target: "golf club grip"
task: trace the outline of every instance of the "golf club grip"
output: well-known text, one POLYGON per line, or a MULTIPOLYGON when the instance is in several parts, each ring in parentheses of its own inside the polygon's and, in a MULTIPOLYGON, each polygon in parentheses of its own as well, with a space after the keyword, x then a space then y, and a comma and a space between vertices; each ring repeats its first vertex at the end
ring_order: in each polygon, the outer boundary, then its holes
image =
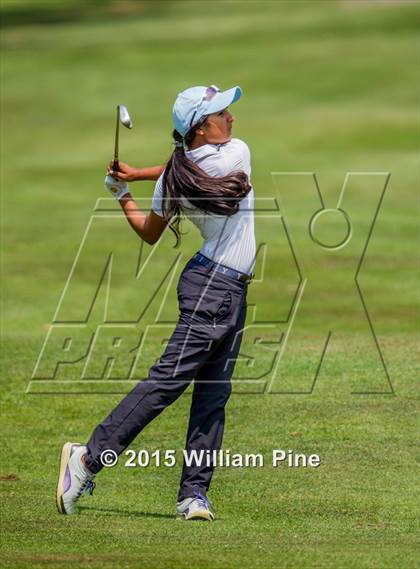
POLYGON ((115 171, 119 171, 119 161, 114 159, 112 165, 112 170, 115 171))

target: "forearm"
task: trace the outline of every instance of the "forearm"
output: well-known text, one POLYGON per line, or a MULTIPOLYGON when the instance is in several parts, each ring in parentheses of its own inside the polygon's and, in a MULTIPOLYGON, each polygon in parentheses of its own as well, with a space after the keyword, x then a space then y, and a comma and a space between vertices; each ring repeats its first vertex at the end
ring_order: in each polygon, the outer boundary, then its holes
POLYGON ((129 192, 119 199, 119 202, 124 212, 129 223, 133 229, 140 237, 142 239, 150 245, 156 244, 166 227, 168 222, 165 218, 158 215, 152 211, 148 214, 145 213, 138 208, 136 203, 129 192))
POLYGON ((136 168, 134 174, 134 181, 153 180, 157 180, 165 169, 166 165, 159 165, 151 167, 143 168, 136 168))
POLYGON ((150 237, 147 233, 147 227, 146 222, 147 218, 147 214, 140 210, 132 197, 130 193, 129 193, 122 197, 119 201, 121 207, 129 223, 135 232, 146 242, 150 243, 150 237))

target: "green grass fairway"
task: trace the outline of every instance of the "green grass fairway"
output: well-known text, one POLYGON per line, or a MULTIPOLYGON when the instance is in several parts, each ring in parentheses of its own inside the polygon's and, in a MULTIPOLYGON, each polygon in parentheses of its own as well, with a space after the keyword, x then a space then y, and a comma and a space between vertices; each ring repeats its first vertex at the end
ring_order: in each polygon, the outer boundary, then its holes
MULTIPOLYGON (((419 174, 418 3, 368 0, 184 1, 3 0, 1 4, 2 369, 1 568, 152 568, 201 569, 250 568, 413 569, 418 567, 418 486, 415 469, 418 428, 418 202, 419 174), (214 524, 180 523, 173 518, 190 400, 190 390, 144 430, 130 448, 177 452, 176 467, 124 468, 125 456, 115 468, 98 475, 95 495, 81 500, 79 516, 59 517, 55 507, 55 488, 60 447, 66 440, 86 441, 91 432, 135 382, 126 381, 126 361, 117 360, 112 369, 104 358, 110 340, 107 330, 97 338, 91 358, 55 368, 70 325, 87 322, 72 348, 85 355, 86 339, 104 320, 105 307, 110 321, 134 324, 118 332, 143 341, 134 377, 143 378, 160 353, 177 317, 176 279, 186 261, 201 245, 197 230, 187 223, 181 249, 173 249, 174 240, 169 230, 154 249, 141 244, 103 188, 104 167, 112 157, 115 104, 125 103, 133 117, 134 130, 121 132, 121 159, 141 167, 164 162, 171 153, 171 110, 175 94, 193 84, 241 85, 245 96, 233 107, 235 135, 247 141, 252 153, 252 180, 256 197, 256 232, 259 249, 255 281, 249 288, 247 329, 234 377, 234 392, 228 404, 224 448, 236 453, 261 453, 266 461, 261 468, 217 468, 210 492, 216 515, 214 524), (316 174, 325 207, 334 210, 348 172, 341 208, 350 215, 352 235, 341 249, 323 249, 308 237, 309 218, 321 207, 312 173, 316 174), (273 448, 321 456, 320 468, 272 467, 273 448), (113 254, 112 276, 104 272, 109 254, 113 254)), ((345 222, 331 213, 314 224, 314 237, 329 245, 345 239, 345 222)), ((149 207, 154 183, 135 184, 133 192, 143 207, 149 207)))

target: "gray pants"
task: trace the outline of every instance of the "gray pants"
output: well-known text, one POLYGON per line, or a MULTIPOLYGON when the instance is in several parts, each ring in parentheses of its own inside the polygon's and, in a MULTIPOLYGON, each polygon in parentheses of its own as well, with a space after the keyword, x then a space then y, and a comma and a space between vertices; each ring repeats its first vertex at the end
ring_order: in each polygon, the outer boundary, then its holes
MULTIPOLYGON (((101 471, 100 455, 103 450, 112 448, 118 455, 128 446, 144 427, 182 394, 194 378, 195 379, 185 451, 198 450, 220 450, 224 429, 225 413, 224 408, 231 392, 231 379, 239 350, 246 316, 246 297, 248 285, 214 270, 212 264, 205 267, 192 260, 187 263, 181 275, 177 289, 180 314, 176 327, 160 360, 150 369, 148 378, 140 382, 115 408, 103 422, 96 427, 88 443, 87 463, 94 473, 101 471)), ((209 487, 214 467, 208 464, 187 466, 184 460, 178 500, 194 495, 199 492, 205 495, 209 487)))

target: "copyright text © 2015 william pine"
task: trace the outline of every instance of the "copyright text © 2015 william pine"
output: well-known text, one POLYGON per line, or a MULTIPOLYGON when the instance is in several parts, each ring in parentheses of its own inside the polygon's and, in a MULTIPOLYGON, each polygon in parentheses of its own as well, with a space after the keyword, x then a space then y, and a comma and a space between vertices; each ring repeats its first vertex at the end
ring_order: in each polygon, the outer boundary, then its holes
MULTIPOLYGON (((307 454, 289 449, 273 449, 269 456, 259 453, 241 453, 233 452, 229 449, 213 450, 184 450, 180 454, 174 449, 163 450, 159 449, 152 451, 144 449, 138 450, 128 449, 123 453, 127 459, 123 462, 125 467, 173 467, 177 464, 178 454, 182 455, 182 459, 187 466, 202 466, 244 468, 260 468, 269 464, 273 467, 304 468, 318 468, 321 464, 321 460, 318 454, 307 454)), ((118 457, 114 451, 108 449, 101 454, 102 464, 106 467, 111 467, 117 465, 118 457), (112 460, 108 460, 111 455, 112 460)))

